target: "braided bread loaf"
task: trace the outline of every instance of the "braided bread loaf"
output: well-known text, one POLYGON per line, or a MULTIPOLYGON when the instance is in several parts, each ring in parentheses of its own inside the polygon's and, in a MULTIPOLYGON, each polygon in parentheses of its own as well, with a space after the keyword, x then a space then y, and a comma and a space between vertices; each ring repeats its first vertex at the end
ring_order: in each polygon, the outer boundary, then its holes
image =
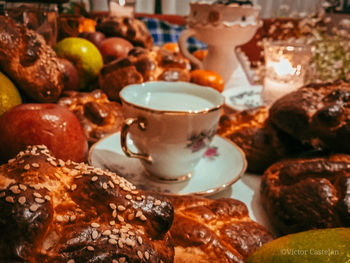
POLYGON ((283 234, 293 233, 316 228, 327 228, 343 226, 350 227, 350 156, 342 154, 335 154, 328 157, 300 158, 283 160, 274 164, 267 169, 262 178, 261 189, 261 194, 262 202, 273 226, 283 234))
POLYGON ((55 102, 60 95, 63 88, 63 76, 58 58, 52 48, 47 44, 42 36, 20 24, 16 24, 15 21, 8 17, 0 15, 0 69, 6 73, 27 96, 38 102, 55 102))
POLYGON ((131 50, 126 58, 122 58, 105 65, 102 69, 99 76, 99 84, 101 89, 107 94, 109 99, 114 100, 119 100, 119 92, 125 85, 140 83, 147 81, 165 80, 166 81, 190 81, 190 62, 178 53, 174 53, 166 49, 155 47, 150 50, 138 47, 131 50))
POLYGON ((66 107, 76 115, 81 124, 90 146, 97 141, 107 135, 117 131, 120 129, 123 119, 121 105, 116 102, 108 100, 107 95, 99 89, 89 92, 65 91, 57 103, 66 107))
POLYGON ((225 198, 214 200, 196 196, 168 196, 172 202, 175 210, 174 221, 170 231, 175 244, 175 263, 190 263, 195 262, 206 263, 243 263, 248 256, 265 243, 271 241, 272 237, 264 227, 251 220, 249 216, 247 207, 241 202, 235 199, 225 198))
POLYGON ((174 252, 168 233, 173 217, 173 207, 161 196, 155 194, 151 195, 137 189, 127 181, 113 173, 100 169, 96 169, 83 163, 67 162, 54 158, 45 146, 33 146, 20 153, 6 164, 0 167, 0 229, 3 234, 0 237, 0 262, 24 262, 33 263, 56 262, 72 263, 85 262, 173 262, 174 252))

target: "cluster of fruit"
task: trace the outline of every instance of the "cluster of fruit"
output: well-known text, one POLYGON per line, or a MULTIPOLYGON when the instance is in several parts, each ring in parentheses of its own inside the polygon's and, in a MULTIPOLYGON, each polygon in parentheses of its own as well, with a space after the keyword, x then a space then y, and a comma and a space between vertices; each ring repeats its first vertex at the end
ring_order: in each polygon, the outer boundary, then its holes
MULTIPOLYGON (((6 75, 0 72, 0 163, 5 162, 29 144, 46 144, 56 156, 64 160, 70 159, 78 162, 86 160, 88 146, 81 123, 71 111, 55 103, 38 103, 29 99, 16 89, 16 82, 11 81, 6 75), (22 98, 25 103, 22 104, 22 98)), ((104 65, 127 56, 130 50, 134 48, 134 44, 123 37, 111 36, 106 37, 104 33, 97 31, 95 26, 90 26, 84 29, 76 36, 69 36, 59 40, 53 48, 58 57, 63 78, 63 90, 85 91, 90 91, 99 87, 97 82, 100 72, 104 65)), ((215 72, 200 70, 191 70, 191 81, 201 85, 210 86, 222 92, 224 88, 224 83, 220 75, 215 72)), ((176 43, 169 43, 161 47, 172 52, 181 53, 176 43)), ((206 51, 198 51, 194 55, 203 60, 206 51)))

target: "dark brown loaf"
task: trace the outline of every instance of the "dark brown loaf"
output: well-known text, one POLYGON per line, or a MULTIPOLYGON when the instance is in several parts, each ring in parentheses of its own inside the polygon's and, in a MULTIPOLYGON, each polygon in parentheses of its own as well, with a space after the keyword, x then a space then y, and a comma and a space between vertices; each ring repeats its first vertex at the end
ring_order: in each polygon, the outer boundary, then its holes
POLYGON ((43 37, 34 31, 27 29, 25 26, 17 24, 10 18, 5 16, 0 16, 0 69, 6 73, 24 93, 32 99, 38 102, 55 102, 60 95, 63 88, 63 77, 58 59, 54 51, 45 41, 43 37))
POLYGON ((138 46, 146 48, 151 48, 153 45, 153 39, 145 24, 141 21, 135 18, 127 17, 123 17, 107 16, 109 17, 102 18, 97 25, 96 30, 104 33, 107 37, 111 37, 115 36, 124 38, 131 42, 134 46, 138 46))
POLYGON ((267 169, 262 178, 261 187, 261 193, 262 203, 266 210, 271 223, 282 234, 292 233, 317 228, 346 227, 350 227, 350 156, 342 154, 336 154, 329 157, 307 158, 290 159, 281 161, 274 164, 267 169))
POLYGON ((218 134, 229 139, 238 145, 245 153, 248 164, 247 171, 255 173, 262 174, 268 166, 281 159, 299 153, 308 147, 303 145, 294 138, 279 130, 269 122, 268 115, 268 107, 259 107, 238 112, 222 116, 219 123, 218 134))
POLYGON ((154 47, 150 50, 138 47, 131 50, 126 58, 122 58, 105 65, 102 69, 99 76, 99 83, 100 87, 108 96, 112 100, 119 100, 119 93, 121 89, 127 85, 141 83, 147 81, 155 81, 159 80, 172 81, 190 81, 190 72, 189 74, 190 65, 189 61, 177 53, 173 53, 170 51, 162 48, 154 47))
POLYGON ((306 143, 313 145, 314 148, 328 150, 336 152, 350 153, 350 83, 337 82, 335 83, 317 84, 313 84, 303 87, 296 91, 286 95, 277 101, 271 106, 269 116, 272 123, 281 130, 300 141, 306 143))
POLYGON ((234 199, 225 198, 214 200, 196 196, 169 196, 172 202, 175 210, 174 222, 170 230, 175 246, 175 262, 180 263, 206 262, 210 263, 214 262, 219 263, 243 263, 248 256, 263 244, 272 240, 272 237, 264 227, 250 219, 247 208, 244 203, 234 199))
POLYGON ((116 132, 120 129, 123 119, 121 104, 113 101, 110 101, 105 93, 98 89, 90 92, 65 91, 60 99, 59 98, 58 104, 66 107, 74 113, 78 118, 82 126, 90 146, 107 135, 116 132))
POLYGON ((7 164, 0 167, 0 231, 4 234, 0 235, 0 262, 26 262, 30 263, 65 262, 173 262, 174 250, 168 234, 173 218, 173 207, 164 197, 153 194, 149 194, 137 189, 127 181, 113 173, 100 169, 96 169, 83 163, 64 162, 53 157, 45 146, 33 146, 18 154, 16 158, 11 160, 7 164))

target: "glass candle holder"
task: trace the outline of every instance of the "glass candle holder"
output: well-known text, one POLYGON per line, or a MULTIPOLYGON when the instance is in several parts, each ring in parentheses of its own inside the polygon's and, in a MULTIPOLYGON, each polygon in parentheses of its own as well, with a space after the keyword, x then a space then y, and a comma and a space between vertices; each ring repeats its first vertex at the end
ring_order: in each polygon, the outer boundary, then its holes
POLYGON ((262 91, 262 99, 268 106, 276 100, 284 95, 293 91, 299 88, 305 84, 305 76, 307 71, 307 67, 312 55, 311 47, 304 44, 281 41, 264 41, 265 65, 265 74, 264 83, 262 91))

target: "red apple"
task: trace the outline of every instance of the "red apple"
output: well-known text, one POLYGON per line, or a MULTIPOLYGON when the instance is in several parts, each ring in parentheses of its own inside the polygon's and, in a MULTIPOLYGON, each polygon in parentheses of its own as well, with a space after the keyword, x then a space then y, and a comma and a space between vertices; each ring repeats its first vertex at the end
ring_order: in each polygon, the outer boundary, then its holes
POLYGON ((33 145, 44 144, 51 150, 53 155, 57 158, 79 162, 85 161, 88 147, 87 141, 80 123, 76 116, 70 111, 64 107, 57 104, 50 104, 28 103, 15 106, 0 116, 0 162, 6 162, 29 145, 33 145))
POLYGON ((100 51, 103 57, 104 61, 104 63, 108 63, 114 60, 119 58, 126 57, 129 52, 133 47, 133 45, 127 40, 123 38, 117 37, 109 37, 111 38, 107 38, 102 41, 100 47, 100 51))
POLYGON ((82 32, 78 34, 78 37, 84 38, 84 39, 88 40, 94 44, 95 44, 96 47, 100 48, 101 42, 106 38, 104 34, 103 33, 98 31, 94 32, 90 32, 91 31, 87 32, 82 32))
POLYGON ((67 59, 63 58, 59 58, 60 66, 63 77, 63 83, 64 85, 63 90, 79 90, 79 84, 80 84, 79 80, 79 76, 78 71, 74 64, 70 61, 67 59))

